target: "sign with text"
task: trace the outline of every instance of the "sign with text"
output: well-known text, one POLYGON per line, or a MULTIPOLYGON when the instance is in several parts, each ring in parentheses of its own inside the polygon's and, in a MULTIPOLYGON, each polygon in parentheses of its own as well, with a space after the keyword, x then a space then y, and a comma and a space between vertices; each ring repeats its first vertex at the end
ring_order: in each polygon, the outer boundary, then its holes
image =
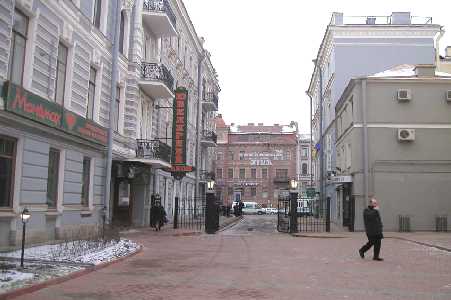
POLYGON ((182 178, 187 172, 193 172, 193 166, 187 166, 187 162, 186 159, 187 155, 186 151, 187 129, 188 103, 188 92, 186 88, 182 87, 178 87, 175 92, 175 96, 173 104, 173 113, 172 156, 172 166, 171 171, 174 177, 178 178, 182 178))
POLYGON ((352 177, 353 176, 335 176, 333 177, 332 177, 331 181, 336 184, 341 183, 349 183, 353 182, 352 177))
POLYGON ((107 129, 70 111, 67 110, 57 103, 51 102, 12 83, 8 83, 6 97, 6 110, 16 114, 35 121, 80 137, 103 145, 107 145, 107 129))

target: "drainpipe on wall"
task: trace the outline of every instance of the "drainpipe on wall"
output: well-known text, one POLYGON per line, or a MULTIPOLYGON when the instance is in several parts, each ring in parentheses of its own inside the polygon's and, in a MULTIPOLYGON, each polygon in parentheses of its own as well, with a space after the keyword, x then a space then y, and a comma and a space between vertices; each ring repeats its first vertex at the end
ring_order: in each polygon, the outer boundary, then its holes
POLYGON ((112 59, 112 68, 111 91, 111 95, 109 111, 108 145, 107 148, 107 166, 106 175, 105 190, 104 205, 106 217, 106 222, 110 223, 111 214, 110 201, 111 180, 112 164, 112 159, 113 137, 114 134, 113 129, 113 123, 114 99, 116 99, 116 88, 118 80, 118 68, 119 46, 119 42, 121 11, 121 0, 116 0, 116 5, 113 11, 113 16, 115 16, 114 24, 114 31, 112 59))
POLYGON ((363 207, 365 207, 366 203, 369 199, 368 176, 368 139, 367 116, 367 108, 366 110, 367 102, 367 92, 366 94, 367 81, 362 79, 362 111, 363 133, 363 158, 364 180, 364 200, 363 207))
POLYGON ((196 210, 196 203, 200 196, 200 189, 199 185, 200 179, 201 152, 201 131, 202 123, 201 125, 202 119, 201 120, 202 112, 202 73, 201 75, 202 69, 202 64, 205 58, 205 52, 202 48, 202 52, 200 53, 200 57, 197 70, 198 76, 198 100, 197 119, 196 142, 196 168, 195 172, 196 176, 195 181, 195 188, 194 207, 196 210))

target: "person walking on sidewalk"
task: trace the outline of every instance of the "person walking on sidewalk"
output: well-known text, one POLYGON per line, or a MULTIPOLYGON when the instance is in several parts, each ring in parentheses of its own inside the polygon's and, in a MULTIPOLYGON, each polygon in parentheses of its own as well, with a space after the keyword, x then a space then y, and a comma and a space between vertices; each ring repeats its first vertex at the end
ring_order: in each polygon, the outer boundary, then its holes
POLYGON ((368 238, 368 242, 363 246, 359 250, 359 255, 363 260, 365 252, 369 250, 373 245, 374 251, 373 260, 378 261, 384 260, 379 256, 381 247, 381 240, 383 239, 383 235, 382 231, 383 225, 380 217, 379 210, 379 206, 377 201, 374 197, 370 201, 368 208, 365 209, 363 213, 366 234, 368 238))
POLYGON ((156 231, 160 231, 166 220, 166 213, 164 209, 161 205, 161 202, 157 201, 156 201, 154 207, 153 205, 150 212, 151 222, 151 227, 155 227, 156 231))

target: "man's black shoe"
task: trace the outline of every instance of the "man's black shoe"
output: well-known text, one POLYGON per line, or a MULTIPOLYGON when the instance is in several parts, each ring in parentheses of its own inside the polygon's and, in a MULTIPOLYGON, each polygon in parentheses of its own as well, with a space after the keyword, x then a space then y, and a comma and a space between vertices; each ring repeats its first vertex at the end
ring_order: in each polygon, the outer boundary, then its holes
POLYGON ((364 253, 361 249, 358 251, 361 258, 364 259, 364 253))
POLYGON ((382 261, 385 259, 381 258, 377 257, 379 258, 373 258, 373 260, 378 261, 382 261))

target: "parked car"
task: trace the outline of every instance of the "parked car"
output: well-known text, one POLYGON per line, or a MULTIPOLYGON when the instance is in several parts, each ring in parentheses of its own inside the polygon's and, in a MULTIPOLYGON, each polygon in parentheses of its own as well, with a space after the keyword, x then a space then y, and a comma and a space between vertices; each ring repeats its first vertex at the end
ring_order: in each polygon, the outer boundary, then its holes
POLYGON ((243 214, 249 214, 247 215, 256 214, 261 215, 266 213, 264 209, 261 206, 261 205, 256 202, 243 202, 244 206, 242 212, 243 210, 243 214))
POLYGON ((265 209, 266 214, 276 214, 278 213, 278 209, 277 208, 269 207, 265 209))

